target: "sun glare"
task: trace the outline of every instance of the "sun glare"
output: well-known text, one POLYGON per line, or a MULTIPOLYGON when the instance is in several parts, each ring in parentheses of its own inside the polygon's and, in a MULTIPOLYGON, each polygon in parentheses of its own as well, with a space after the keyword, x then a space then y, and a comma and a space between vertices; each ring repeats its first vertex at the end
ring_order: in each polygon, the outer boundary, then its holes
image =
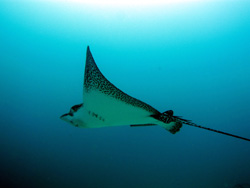
POLYGON ((52 1, 57 2, 76 3, 92 5, 99 6, 137 6, 151 6, 158 5, 171 4, 180 3, 197 2, 201 0, 49 0, 52 1))

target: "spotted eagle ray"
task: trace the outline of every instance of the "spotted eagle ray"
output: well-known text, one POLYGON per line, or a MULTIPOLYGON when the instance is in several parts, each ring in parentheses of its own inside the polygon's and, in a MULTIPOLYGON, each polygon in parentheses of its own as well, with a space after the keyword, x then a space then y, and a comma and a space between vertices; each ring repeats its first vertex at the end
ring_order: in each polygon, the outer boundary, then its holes
POLYGON ((183 124, 189 125, 211 131, 230 136, 249 141, 250 139, 228 133, 198 125, 189 120, 184 119, 180 116, 174 116, 172 109, 161 113, 151 106, 135 98, 130 96, 119 89, 106 79, 97 66, 88 45, 87 49, 83 90, 83 99, 84 103, 72 106, 69 113, 63 114, 60 118, 76 127, 89 128, 95 128, 113 126, 129 125, 133 127, 136 126, 150 126, 159 125, 173 134, 179 131, 183 124))

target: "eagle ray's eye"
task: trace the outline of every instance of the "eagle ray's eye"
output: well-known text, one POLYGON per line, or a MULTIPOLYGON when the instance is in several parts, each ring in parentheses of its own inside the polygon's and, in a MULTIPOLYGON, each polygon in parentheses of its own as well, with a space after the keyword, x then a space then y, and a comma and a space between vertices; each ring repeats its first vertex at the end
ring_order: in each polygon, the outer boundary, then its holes
POLYGON ((81 104, 77 104, 79 105, 75 105, 71 107, 71 109, 74 113, 75 112, 83 105, 81 104))

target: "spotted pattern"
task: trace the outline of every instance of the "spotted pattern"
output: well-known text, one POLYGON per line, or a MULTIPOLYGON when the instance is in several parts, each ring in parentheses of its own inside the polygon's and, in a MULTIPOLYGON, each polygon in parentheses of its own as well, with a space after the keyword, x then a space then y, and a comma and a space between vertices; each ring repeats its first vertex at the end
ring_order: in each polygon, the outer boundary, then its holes
POLYGON ((106 79, 100 71, 96 64, 90 51, 89 46, 87 49, 86 60, 85 71, 84 82, 84 86, 85 92, 89 92, 92 90, 97 90, 109 96, 133 106, 145 109, 147 111, 152 113, 153 114, 159 114, 160 112, 155 109, 151 106, 143 102, 128 95, 116 87, 106 79))

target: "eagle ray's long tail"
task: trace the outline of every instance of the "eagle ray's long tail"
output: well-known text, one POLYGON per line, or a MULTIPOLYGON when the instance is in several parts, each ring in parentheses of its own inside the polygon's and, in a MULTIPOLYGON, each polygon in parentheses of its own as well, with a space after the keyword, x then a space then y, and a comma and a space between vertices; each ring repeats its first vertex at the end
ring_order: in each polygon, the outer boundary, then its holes
MULTIPOLYGON (((240 136, 228 133, 221 131, 206 127, 199 125, 198 125, 194 123, 190 120, 184 119, 180 116, 174 116, 172 110, 169 110, 165 112, 159 114, 153 115, 151 116, 165 123, 176 122, 181 122, 181 124, 185 124, 191 126, 196 127, 210 131, 222 134, 233 137, 248 141, 250 141, 250 139, 249 138, 245 138, 240 136)), ((179 129, 176 131, 175 129, 173 133, 179 131, 179 129)))
POLYGON ((191 126, 197 127, 203 129, 210 131, 211 131, 222 134, 230 136, 241 139, 248 141, 250 141, 250 139, 249 138, 245 138, 237 135, 232 134, 217 130, 202 126, 198 125, 194 123, 189 120, 182 119, 181 117, 177 116, 173 116, 173 118, 175 118, 180 121, 184 124, 191 126))

